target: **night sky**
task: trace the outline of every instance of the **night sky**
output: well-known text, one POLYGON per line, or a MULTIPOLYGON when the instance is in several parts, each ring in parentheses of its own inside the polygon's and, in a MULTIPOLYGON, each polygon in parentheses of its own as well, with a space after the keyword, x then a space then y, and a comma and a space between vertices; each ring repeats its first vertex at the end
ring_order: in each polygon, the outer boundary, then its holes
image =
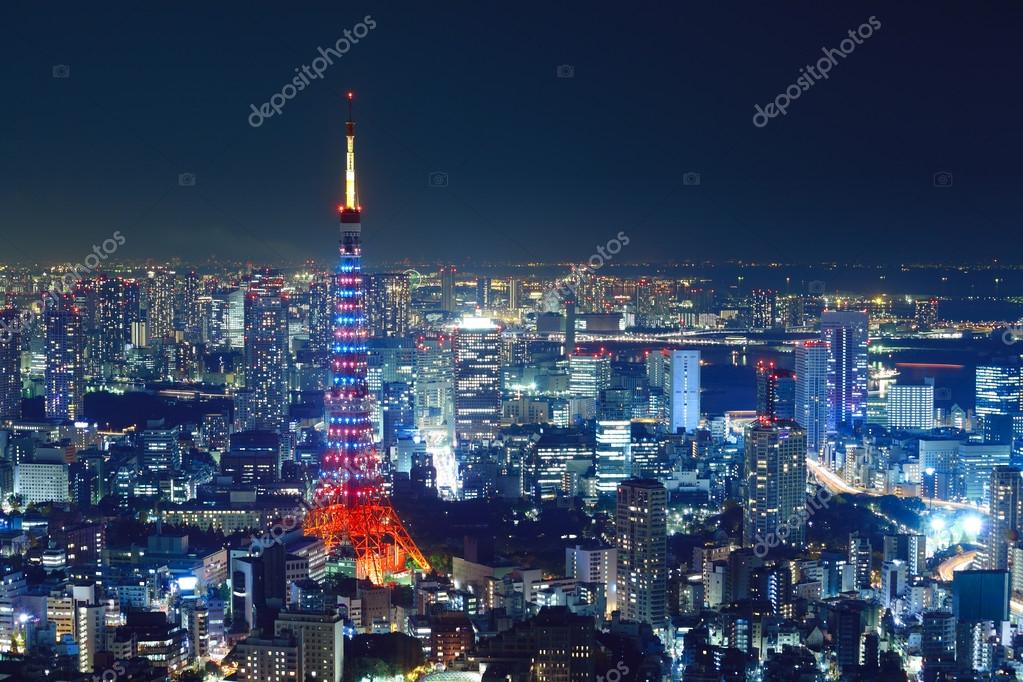
POLYGON ((361 200, 368 262, 483 259, 490 261, 583 260, 621 230, 630 236, 622 261, 745 258, 788 261, 893 262, 1018 260, 1023 104, 1019 83, 1023 2, 738 2, 560 3, 418 2, 18 2, 0 3, 0 72, 5 92, 0 114, 0 260, 78 260, 117 229, 127 238, 118 256, 154 259, 224 257, 268 262, 333 257, 342 175, 344 91, 355 90, 361 200), (882 26, 763 129, 752 124, 755 104, 766 104, 873 14, 882 26), (368 14, 377 26, 257 129, 249 125, 250 105, 260 106, 368 14), (935 187, 934 174, 948 171, 953 184, 935 187), (686 172, 700 173, 700 185, 685 185, 686 172), (562 63, 575 69, 572 78, 556 76, 562 63), (195 186, 178 184, 186 173, 194 174, 195 186))

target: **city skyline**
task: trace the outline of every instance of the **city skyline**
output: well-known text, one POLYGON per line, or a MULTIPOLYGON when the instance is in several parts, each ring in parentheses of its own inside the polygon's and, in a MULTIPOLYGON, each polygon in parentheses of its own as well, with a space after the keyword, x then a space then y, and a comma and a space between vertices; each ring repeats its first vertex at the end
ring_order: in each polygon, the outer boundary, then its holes
POLYGON ((1008 86, 1023 8, 976 8, 950 2, 868 6, 787 5, 492 6, 461 3, 356 8, 309 0, 285 7, 112 5, 42 9, 16 0, 0 8, 14 35, 0 44, 0 64, 26 65, 8 80, 20 95, 0 115, 0 210, 6 248, 0 250, 0 679, 54 682, 126 679, 156 682, 793 682, 1010 682, 1023 676, 1023 262, 1011 262, 1018 95, 1008 86))

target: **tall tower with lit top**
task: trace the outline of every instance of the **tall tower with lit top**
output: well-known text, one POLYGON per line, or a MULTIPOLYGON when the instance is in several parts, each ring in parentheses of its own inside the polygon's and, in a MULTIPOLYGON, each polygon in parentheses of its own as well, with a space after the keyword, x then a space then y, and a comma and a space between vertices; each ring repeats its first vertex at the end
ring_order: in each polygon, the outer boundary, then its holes
POLYGON ((367 383, 367 341, 369 334, 366 318, 364 277, 361 268, 361 208, 357 198, 354 149, 353 92, 347 94, 349 113, 346 129, 347 144, 345 182, 345 203, 339 207, 341 236, 339 261, 334 274, 334 328, 330 351, 330 382, 325 398, 327 425, 327 450, 321 461, 321 476, 311 510, 305 521, 305 533, 322 538, 329 548, 348 543, 355 549, 357 578, 367 578, 376 584, 384 584, 388 576, 405 571, 409 558, 423 571, 430 571, 430 566, 399 519, 383 488, 378 455, 374 442, 367 383))

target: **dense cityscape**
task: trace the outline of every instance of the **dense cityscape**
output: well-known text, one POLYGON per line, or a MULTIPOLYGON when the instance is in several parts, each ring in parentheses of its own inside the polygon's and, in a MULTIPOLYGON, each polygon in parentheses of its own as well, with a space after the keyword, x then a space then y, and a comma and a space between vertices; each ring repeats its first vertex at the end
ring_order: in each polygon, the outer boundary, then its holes
MULTIPOLYGON (((868 66, 884 63, 908 34, 905 7, 882 16, 843 6, 840 34, 820 15, 792 18, 820 49, 802 69, 780 45, 785 75, 758 83, 752 122, 723 103, 689 105, 713 116, 678 139, 716 139, 701 165, 680 166, 671 104, 701 88, 640 88, 599 109, 618 67, 591 67, 604 58, 653 66, 684 12, 640 7, 644 27, 607 51, 566 39, 581 66, 500 51, 512 14, 490 8, 357 12, 293 68, 273 41, 251 59, 294 71, 246 110, 204 51, 229 52, 235 12, 204 9, 170 63, 159 43, 137 61, 155 77, 137 85, 139 106, 166 80, 187 121, 190 101, 225 92, 241 143, 196 128, 207 165, 177 168, 155 202, 135 218, 97 227, 97 206, 135 211, 156 152, 132 166, 128 140, 162 138, 167 120, 103 105, 95 139, 60 125, 40 135, 33 102, 67 96, 73 117, 92 115, 80 92, 109 87, 126 56, 103 43, 164 32, 175 40, 192 15, 152 5, 168 29, 137 9, 82 9, 54 20, 69 43, 123 10, 125 24, 51 69, 14 104, 0 191, 0 682, 1007 682, 1023 679, 1023 269, 1006 250, 1018 210, 999 202, 1005 170, 983 139, 946 132, 948 157, 973 169, 973 178, 943 165, 908 171, 897 125, 875 142, 860 134, 856 100, 868 66), (413 63, 390 67, 393 54, 413 55, 416 16, 425 35, 452 24, 440 72, 472 82, 463 102, 423 101, 417 87, 433 87, 413 63), (487 77, 521 61, 547 70, 538 96, 496 95, 487 77), (727 148, 733 134, 777 155, 782 183, 736 181, 757 159, 727 148), (423 165, 402 141, 417 136, 448 144, 454 135, 471 161, 423 165), (851 157, 841 171, 817 167, 858 145, 879 165, 851 157), (822 117, 813 108, 845 96, 853 113, 822 117), (685 198, 664 217, 656 198, 664 188, 685 198), (88 159, 85 181, 69 181, 68 159, 88 159), (983 208, 962 219, 962 196, 982 196, 983 208), (713 172, 716 157, 739 169, 735 177, 713 172), (906 190, 901 173, 921 176, 923 190, 906 190), (402 176, 405 160, 418 174, 414 191, 402 176), (793 191, 785 210, 761 203, 793 191), (286 180, 275 167, 304 169, 286 180)), ((300 23, 280 7, 238 23, 259 42, 267 21, 291 38, 340 10, 309 5, 300 23)), ((968 38, 933 59, 1005 47, 995 35, 1017 23, 962 24, 968 38)), ((41 9, 18 7, 29 30, 0 45, 33 54, 41 9)), ((596 5, 582 27, 618 26, 620 12, 596 5)), ((739 72, 721 65, 705 76, 717 86, 739 72)), ((1012 102, 966 108, 1016 115, 1012 102)), ((730 10, 703 9, 719 21, 740 23, 730 10)), ((752 34, 767 18, 742 12, 752 34)), ((967 115, 949 103, 948 120, 967 115)))

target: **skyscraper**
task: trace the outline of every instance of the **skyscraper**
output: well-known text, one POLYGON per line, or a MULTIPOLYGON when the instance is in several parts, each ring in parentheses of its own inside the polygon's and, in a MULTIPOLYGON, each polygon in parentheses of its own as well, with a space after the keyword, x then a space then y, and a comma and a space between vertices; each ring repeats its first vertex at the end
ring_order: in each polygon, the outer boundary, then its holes
POLYGON ((411 292, 409 274, 403 273, 380 273, 366 276, 366 314, 371 336, 381 338, 405 337, 409 333, 411 310, 411 292))
POLYGON ((603 547, 585 548, 578 544, 574 547, 566 547, 566 566, 565 575, 580 582, 600 583, 604 585, 607 604, 606 614, 610 615, 612 611, 617 610, 617 572, 618 566, 616 549, 611 547, 603 547))
POLYGON ((914 315, 916 325, 918 330, 925 331, 929 330, 937 324, 939 300, 933 297, 927 299, 916 299, 914 315))
POLYGON ((416 397, 415 402, 417 427, 421 429, 445 426, 450 427, 453 437, 454 419, 454 364, 452 346, 452 338, 444 335, 423 335, 416 339, 415 380, 416 397))
POLYGON ((608 388, 611 376, 610 357, 601 353, 593 355, 585 354, 574 354, 569 357, 569 395, 574 398, 588 398, 597 400, 602 390, 608 388))
POLYGON ((149 272, 145 281, 144 296, 148 327, 147 334, 150 343, 162 344, 171 336, 174 328, 174 308, 176 273, 165 269, 160 269, 149 272))
POLYGON ((788 420, 773 421, 765 417, 760 417, 745 428, 745 503, 743 507, 744 517, 744 543, 748 548, 764 542, 769 548, 774 545, 773 538, 781 544, 799 545, 803 542, 806 500, 806 433, 796 422, 788 420))
POLYGON ((472 441, 489 441, 495 439, 499 430, 501 410, 500 381, 500 369, 501 327, 488 318, 466 317, 456 329, 453 338, 453 346, 455 373, 455 406, 456 436, 459 444, 466 444, 472 441))
POLYGON ((823 341, 807 341, 795 348, 795 421, 803 427, 806 433, 807 452, 818 458, 827 440, 827 435, 833 428, 829 418, 830 412, 828 408, 829 344, 823 341))
POLYGON ((454 312, 456 308, 455 289, 455 276, 456 270, 454 266, 443 266, 440 270, 440 304, 441 310, 448 312, 454 312))
POLYGON ((198 340, 201 329, 201 321, 200 310, 197 304, 199 297, 202 293, 202 280, 196 271, 189 271, 181 281, 181 305, 180 316, 186 339, 193 341, 198 340))
POLYGON ((829 343, 831 375, 829 383, 831 407, 834 425, 850 424, 865 419, 868 375, 867 359, 868 345, 868 315, 861 311, 825 311, 821 317, 821 338, 829 343))
POLYGON ((999 431, 1011 431, 1011 415, 1020 412, 1023 408, 1021 404, 1023 375, 1023 370, 1016 361, 977 366, 975 375, 976 407, 976 414, 981 423, 979 430, 988 436, 984 439, 989 442, 999 442, 1006 439, 997 437, 999 431))
POLYGON ((668 357, 670 362, 666 378, 668 392, 669 426, 671 434, 681 431, 690 432, 699 428, 701 412, 700 391, 701 383, 700 350, 671 350, 668 357))
POLYGON ((343 630, 344 623, 336 609, 321 612, 317 611, 288 609, 281 612, 275 622, 275 637, 282 637, 292 635, 298 639, 300 654, 299 668, 304 674, 303 679, 312 679, 327 682, 341 682, 342 676, 344 645, 343 630))
POLYGON ((986 555, 985 568, 999 570, 1008 568, 1009 547, 1013 544, 1023 518, 1023 478, 1023 474, 1019 468, 1008 466, 998 466, 993 469, 991 484, 990 525, 986 547, 986 555))
POLYGON ((750 326, 754 329, 768 329, 774 326, 776 317, 776 310, 777 294, 774 290, 755 289, 751 291, 750 300, 750 326))
POLYGON ((97 312, 99 341, 98 348, 98 360, 102 363, 119 363, 125 360, 125 347, 131 340, 131 324, 139 320, 139 296, 137 283, 120 277, 109 278, 103 277, 98 281, 98 308, 97 312))
POLYGON ((310 345, 316 358, 325 364, 330 354, 330 350, 333 340, 334 317, 333 312, 334 302, 331 293, 331 285, 330 278, 321 276, 309 286, 309 312, 308 323, 310 339, 310 345))
POLYGON ((486 309, 490 306, 491 288, 491 278, 479 275, 476 282, 476 307, 482 310, 486 309))
POLYGON ((595 468, 597 479, 597 494, 606 495, 612 494, 617 490, 618 486, 626 477, 626 470, 627 464, 631 459, 630 455, 631 441, 631 422, 626 420, 606 421, 602 420, 597 422, 596 429, 596 451, 595 468))
POLYGON ((20 326, 21 322, 17 310, 13 308, 0 309, 0 419, 20 419, 21 397, 20 350, 21 342, 20 326))
POLYGON ((924 385, 894 384, 888 388, 887 401, 887 421, 889 429, 919 429, 928 430, 934 428, 934 386, 932 382, 924 385))
POLYGON ((853 567, 855 576, 855 585, 857 589, 869 589, 871 585, 871 578, 873 557, 872 546, 868 536, 859 532, 854 532, 849 535, 848 550, 848 563, 853 567))
POLYGON ((657 631, 667 626, 667 491, 661 483, 648 479, 629 479, 619 483, 617 495, 616 522, 616 543, 618 563, 618 605, 623 619, 651 625, 657 631))
POLYGON ((518 301, 519 281, 514 277, 509 279, 508 284, 508 309, 511 311, 515 311, 518 306, 518 301))
POLYGON ((45 379, 46 391, 45 407, 47 419, 62 421, 79 419, 83 414, 84 384, 84 338, 81 313, 71 294, 59 294, 47 299, 45 311, 46 357, 45 379))
POLYGON ((765 363, 761 361, 756 367, 757 389, 757 416, 774 420, 779 419, 790 420, 795 419, 795 412, 796 376, 792 371, 775 367, 773 362, 765 363))
POLYGON ((285 423, 289 399, 287 377, 289 353, 288 344, 287 311, 282 290, 283 278, 273 273, 262 273, 253 279, 245 298, 245 370, 246 388, 251 394, 248 429, 280 431, 285 423))

